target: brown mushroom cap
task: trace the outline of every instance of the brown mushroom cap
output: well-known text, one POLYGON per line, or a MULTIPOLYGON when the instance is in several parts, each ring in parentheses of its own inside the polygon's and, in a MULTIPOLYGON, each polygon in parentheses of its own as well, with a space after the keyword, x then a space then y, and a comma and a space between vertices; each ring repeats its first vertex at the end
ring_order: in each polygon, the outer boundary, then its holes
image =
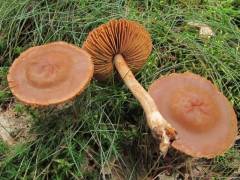
POLYGON ((89 54, 82 49, 70 44, 63 42, 55 42, 44 45, 30 48, 24 52, 15 60, 10 68, 7 78, 12 93, 22 102, 31 105, 38 105, 43 106, 62 103, 71 99, 82 92, 89 83, 93 75, 93 64, 89 54))
POLYGON ((157 105, 160 112, 176 130, 178 134, 176 139, 172 144, 173 147, 181 151, 194 157, 202 157, 211 158, 215 156, 223 154, 225 151, 233 145, 237 134, 237 118, 232 106, 225 96, 221 93, 218 90, 211 82, 200 76, 192 73, 187 72, 180 74, 174 73, 168 76, 161 77, 152 84, 149 89, 149 92, 157 105))
POLYGON ((99 79, 105 79, 111 75, 112 75, 114 67, 113 63, 113 59, 115 55, 120 54, 122 55, 130 68, 134 72, 138 72, 145 63, 152 49, 152 45, 151 38, 148 32, 139 23, 132 21, 121 19, 119 20, 112 20, 107 23, 102 25, 90 32, 83 46, 91 56, 93 60, 95 69, 94 72, 95 76, 99 79))

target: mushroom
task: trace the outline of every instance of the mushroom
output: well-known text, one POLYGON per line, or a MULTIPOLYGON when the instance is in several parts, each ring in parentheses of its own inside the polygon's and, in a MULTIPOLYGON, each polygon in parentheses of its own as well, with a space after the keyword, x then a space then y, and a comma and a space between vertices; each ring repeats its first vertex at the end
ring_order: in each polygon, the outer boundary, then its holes
POLYGON ((11 90, 18 100, 28 105, 41 106, 55 105, 58 104, 63 103, 73 98, 84 90, 89 83, 93 75, 93 65, 89 54, 82 49, 64 42, 54 42, 44 45, 30 48, 24 52, 15 60, 10 68, 7 78, 11 90))
POLYGON ((225 96, 208 80, 198 75, 188 72, 184 73, 174 73, 167 76, 164 76, 155 81, 149 88, 149 92, 157 105, 158 109, 162 114, 176 130, 178 133, 176 139, 172 144, 174 148, 194 157, 199 157, 212 158, 223 153, 234 144, 235 139, 237 135, 237 118, 232 106, 225 96))
POLYGON ((152 48, 152 42, 149 33, 139 23, 132 21, 122 19, 118 20, 112 20, 107 23, 102 25, 90 32, 85 42, 84 41, 83 47, 91 56, 94 63, 94 74, 96 78, 102 80, 106 79, 112 75, 115 67, 126 85, 140 103, 145 111, 147 122, 154 136, 160 140, 161 138, 160 149, 165 154, 170 144, 170 140, 174 138, 175 134, 175 130, 171 126, 162 116, 159 112, 156 105, 151 97, 135 78, 133 74, 142 68, 151 52, 152 48))
POLYGON ((80 94, 88 85, 93 75, 94 67, 89 54, 82 49, 73 45, 63 42, 55 42, 30 48, 21 54, 12 64, 8 73, 7 77, 10 89, 17 99, 25 104, 33 106, 45 106, 61 104, 73 99, 75 96, 80 94))

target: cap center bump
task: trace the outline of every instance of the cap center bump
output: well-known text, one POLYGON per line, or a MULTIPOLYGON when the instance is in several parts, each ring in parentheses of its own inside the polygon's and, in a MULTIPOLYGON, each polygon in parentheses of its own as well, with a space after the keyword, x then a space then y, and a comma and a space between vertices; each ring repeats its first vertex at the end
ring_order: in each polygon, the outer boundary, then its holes
POLYGON ((30 84, 35 87, 40 88, 47 88, 51 87, 56 86, 64 82, 67 78, 69 74, 69 70, 71 65, 71 63, 65 55, 58 54, 54 53, 50 53, 47 57, 41 56, 35 58, 31 60, 26 69, 26 77, 30 84))
POLYGON ((175 119, 179 121, 179 124, 185 128, 191 131, 196 132, 203 132, 214 127, 214 124, 218 121, 220 112, 218 112, 217 105, 215 101, 211 96, 206 93, 196 89, 187 89, 189 90, 184 89, 177 92, 172 98, 171 110, 173 111, 173 115, 175 119))

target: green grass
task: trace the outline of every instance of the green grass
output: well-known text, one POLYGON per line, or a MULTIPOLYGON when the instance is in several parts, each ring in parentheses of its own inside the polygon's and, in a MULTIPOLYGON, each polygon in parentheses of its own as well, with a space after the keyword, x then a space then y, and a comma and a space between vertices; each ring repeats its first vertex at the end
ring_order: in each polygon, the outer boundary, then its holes
POLYGON ((88 89, 79 97, 75 100, 73 106, 60 110, 53 108, 38 110, 23 106, 15 101, 10 92, 6 80, 6 76, 8 68, 16 57, 23 51, 32 46, 58 40, 63 40, 81 46, 89 31, 95 27, 113 18, 125 18, 138 21, 148 29, 152 36, 154 47, 152 53, 143 69, 136 76, 146 89, 152 81, 162 75, 174 72, 180 72, 191 71, 212 80, 233 104, 239 119, 240 115, 240 55, 239 51, 240 43, 240 14, 239 10, 240 2, 227 0, 223 1, 192 1, 182 0, 177 2, 173 1, 127 1, 67 0, 0 0, 0 107, 5 110, 9 103, 18 114, 26 113, 31 117, 33 126, 31 131, 37 136, 35 141, 18 145, 11 149, 0 143, 0 179, 111 179, 122 173, 126 179, 141 179, 166 173, 175 176, 182 177, 187 174, 194 176, 190 170, 200 166, 207 171, 202 176, 218 179, 237 176, 237 170, 240 162, 239 145, 237 144, 223 156, 210 160, 193 160, 173 150, 172 149, 164 160, 157 150, 156 143, 152 137, 146 125, 143 111, 138 103, 124 85, 117 79, 104 83, 93 80, 88 89), (213 29, 216 35, 208 41, 204 41, 198 36, 198 32, 185 24, 190 21, 194 21, 206 23, 213 29), (112 177, 107 173, 103 172, 111 169, 112 177))

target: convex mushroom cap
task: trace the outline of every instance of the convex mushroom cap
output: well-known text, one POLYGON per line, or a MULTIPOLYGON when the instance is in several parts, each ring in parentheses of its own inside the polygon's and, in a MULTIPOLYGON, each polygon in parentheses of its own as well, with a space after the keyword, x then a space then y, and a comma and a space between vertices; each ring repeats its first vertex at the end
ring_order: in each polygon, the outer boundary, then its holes
POLYGON ((63 103, 73 98, 84 90, 89 83, 93 75, 94 67, 89 54, 82 49, 73 45, 63 42, 55 42, 30 48, 24 52, 15 60, 10 68, 7 78, 11 90, 18 100, 29 105, 44 106, 55 104, 63 103))
POLYGON ((162 77, 157 80, 150 86, 149 91, 163 117, 167 119, 176 130, 178 134, 177 139, 172 144, 173 147, 181 151, 194 157, 202 157, 211 158, 222 154, 233 145, 237 134, 237 118, 232 106, 225 96, 208 80, 198 75, 188 72, 180 74, 175 73, 162 77))

